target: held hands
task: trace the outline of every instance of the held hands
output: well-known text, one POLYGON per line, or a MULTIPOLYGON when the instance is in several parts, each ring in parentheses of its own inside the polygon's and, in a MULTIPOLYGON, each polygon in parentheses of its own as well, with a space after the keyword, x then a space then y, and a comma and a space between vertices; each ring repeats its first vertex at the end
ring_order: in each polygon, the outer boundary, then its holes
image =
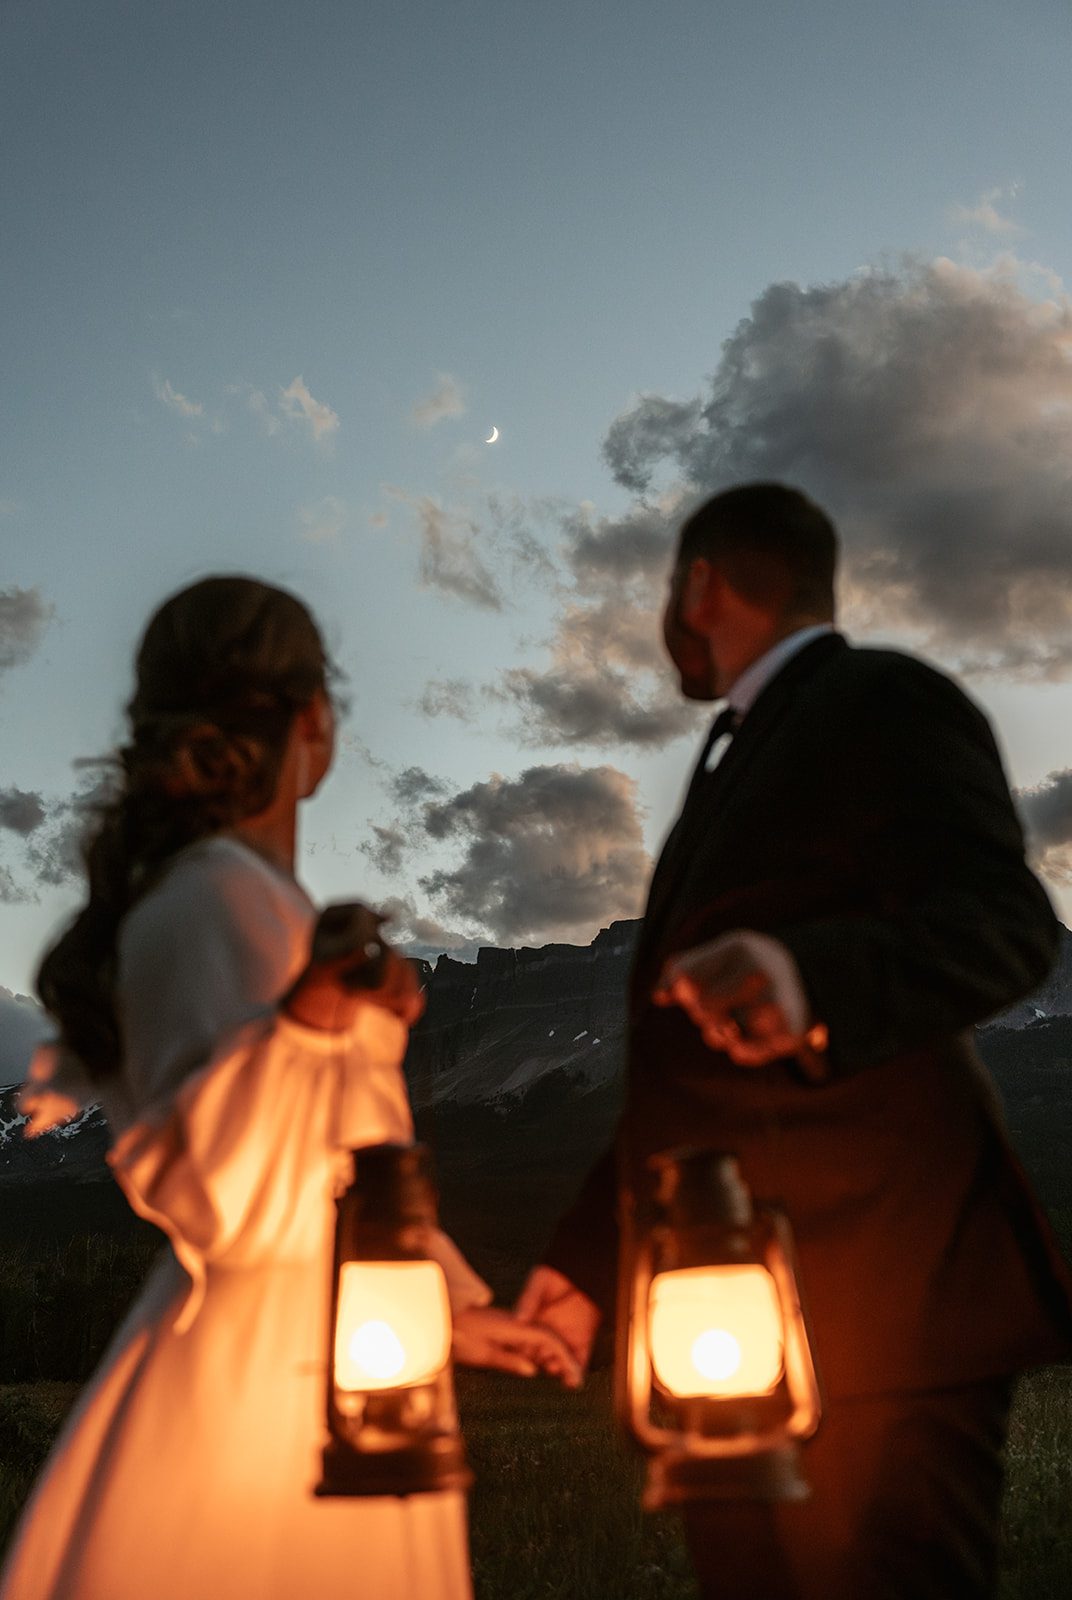
POLYGON ((453 1358, 459 1364, 505 1371, 529 1378, 540 1372, 559 1378, 564 1387, 579 1388, 583 1376, 581 1367, 564 1339, 548 1326, 531 1326, 509 1311, 490 1306, 470 1308, 454 1316, 453 1358))
POLYGON ((578 1381, 570 1387, 578 1386, 588 1364, 602 1314, 596 1304, 564 1275, 548 1265, 538 1265, 529 1274, 515 1307, 515 1314, 519 1321, 552 1331, 567 1348, 576 1366, 578 1381))
POLYGON ((793 960, 786 948, 765 936, 746 933, 727 935, 672 957, 665 965, 653 997, 656 1005, 680 1005, 699 1029, 707 1046, 727 1053, 738 1066, 761 1067, 781 1058, 795 1056, 809 1079, 827 1076, 821 1054, 827 1043, 824 1025, 807 1026, 807 1001, 793 960))
POLYGON ((321 1030, 342 1031, 351 1026, 362 1006, 374 1005, 396 1016, 409 1027, 424 1013, 424 999, 413 964, 401 956, 382 938, 381 929, 387 919, 357 902, 325 907, 315 928, 309 964, 282 1000, 285 1013, 308 1026, 321 1030))

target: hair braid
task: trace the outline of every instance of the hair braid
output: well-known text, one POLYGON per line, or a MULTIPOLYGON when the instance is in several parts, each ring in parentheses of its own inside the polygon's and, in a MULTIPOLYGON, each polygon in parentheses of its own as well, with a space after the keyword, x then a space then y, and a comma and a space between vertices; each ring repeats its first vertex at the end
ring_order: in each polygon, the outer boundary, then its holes
POLYGON ((115 796, 96 806, 96 821, 84 849, 90 898, 40 965, 36 987, 44 1006, 59 1020, 63 1042, 81 1058, 91 1078, 101 1080, 117 1069, 122 1045, 115 1005, 118 930, 125 913, 153 884, 178 851, 265 809, 275 793, 290 725, 297 710, 326 686, 330 668, 315 621, 296 597, 250 578, 215 578, 202 581, 165 602, 148 625, 137 658, 137 689, 127 708, 131 738, 110 764, 117 778, 115 796))

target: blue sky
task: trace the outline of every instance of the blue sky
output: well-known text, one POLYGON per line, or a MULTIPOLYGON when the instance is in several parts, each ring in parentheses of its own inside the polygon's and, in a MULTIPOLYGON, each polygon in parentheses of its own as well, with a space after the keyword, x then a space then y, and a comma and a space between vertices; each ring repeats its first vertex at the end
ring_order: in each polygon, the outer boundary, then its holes
MULTIPOLYGON (((1058 489, 1072 478, 1072 436, 1063 374, 1072 238, 1070 15, 1059 3, 793 4, 398 3, 9 3, 0 14, 4 319, 0 451, 0 591, 36 591, 49 619, 0 678, 1 788, 39 795, 51 821, 27 834, 0 828, 0 984, 25 991, 42 942, 76 901, 77 885, 44 881, 33 854, 79 780, 71 762, 115 743, 136 635, 156 602, 181 583, 211 570, 246 570, 292 586, 311 601, 347 671, 353 705, 337 774, 309 813, 303 872, 316 895, 398 899, 400 922, 432 944, 583 938, 636 903, 645 856, 664 831, 692 751, 642 650, 620 640, 650 624, 661 578, 617 563, 609 590, 579 566, 577 528, 670 527, 679 496, 713 486, 744 444, 714 454, 694 415, 674 415, 640 491, 602 445, 624 415, 634 456, 647 398, 709 398, 725 340, 748 318, 746 350, 760 347, 756 303, 773 284, 842 286, 827 302, 791 301, 787 337, 820 339, 816 320, 856 318, 851 354, 859 392, 891 317, 904 332, 877 355, 890 398, 897 361, 915 374, 895 422, 927 408, 929 377, 952 361, 985 400, 928 434, 910 496, 921 529, 971 525, 968 457, 995 459, 995 428, 1031 444, 995 468, 986 501, 1007 519, 979 545, 953 545, 948 561, 979 562, 978 594, 956 596, 905 521, 879 554, 867 456, 773 455, 833 508, 859 558, 849 600, 855 632, 921 646, 964 677, 995 717, 1018 786, 1068 773, 1071 701, 1056 594, 1072 560, 1058 489), (662 732, 615 740, 616 713, 583 737, 576 718, 533 717, 534 690, 505 675, 575 661, 587 649, 617 665, 606 703, 634 667, 662 732), (463 828, 433 830, 396 781, 411 766, 436 782, 424 804, 465 796, 463 828), (998 637, 1048 640, 1042 664, 973 661, 998 637), (874 585, 895 555, 916 573, 899 612, 874 585), (522 836, 536 796, 574 848, 522 836), (429 684, 447 681, 465 717, 420 711, 429 684), (532 876, 563 875, 562 917, 532 895, 532 876), (474 891, 481 844, 495 834, 494 893, 474 891), (868 306, 852 298, 867 274, 886 273, 868 306)), ((1037 805, 1051 886, 1070 921, 1065 791, 1055 779, 1037 805)))

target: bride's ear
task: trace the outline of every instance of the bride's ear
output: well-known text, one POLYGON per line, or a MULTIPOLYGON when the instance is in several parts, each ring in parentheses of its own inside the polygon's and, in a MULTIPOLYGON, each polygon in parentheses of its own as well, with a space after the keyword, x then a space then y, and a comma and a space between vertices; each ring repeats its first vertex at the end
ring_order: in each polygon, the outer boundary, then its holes
POLYGON ((298 711, 296 720, 300 741, 297 775, 298 796, 305 799, 313 794, 331 766, 334 751, 335 725, 334 713, 329 698, 323 690, 319 690, 307 704, 298 711))
POLYGON ((309 732, 310 742, 328 746, 333 743, 335 722, 333 709, 326 693, 319 689, 301 713, 309 720, 309 732))

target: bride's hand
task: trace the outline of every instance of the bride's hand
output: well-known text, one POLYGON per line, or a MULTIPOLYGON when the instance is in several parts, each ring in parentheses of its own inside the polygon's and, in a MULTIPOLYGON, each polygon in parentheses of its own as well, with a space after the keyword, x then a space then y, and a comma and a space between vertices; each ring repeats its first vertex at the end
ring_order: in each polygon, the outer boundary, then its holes
POLYGON ((383 938, 380 931, 385 919, 365 906, 354 904, 328 906, 321 914, 314 933, 310 962, 281 1002, 284 1012, 298 1021, 320 1030, 341 1031, 350 1026, 363 1006, 373 1005, 391 1013, 411 1027, 424 1012, 424 999, 414 964, 398 954, 383 938))
POLYGON ((556 1377, 568 1388, 578 1388, 583 1380, 580 1365, 559 1336, 547 1327, 522 1323, 509 1311, 493 1307, 472 1307, 454 1317, 453 1354, 455 1362, 464 1365, 496 1369, 532 1377, 540 1371, 556 1377))

